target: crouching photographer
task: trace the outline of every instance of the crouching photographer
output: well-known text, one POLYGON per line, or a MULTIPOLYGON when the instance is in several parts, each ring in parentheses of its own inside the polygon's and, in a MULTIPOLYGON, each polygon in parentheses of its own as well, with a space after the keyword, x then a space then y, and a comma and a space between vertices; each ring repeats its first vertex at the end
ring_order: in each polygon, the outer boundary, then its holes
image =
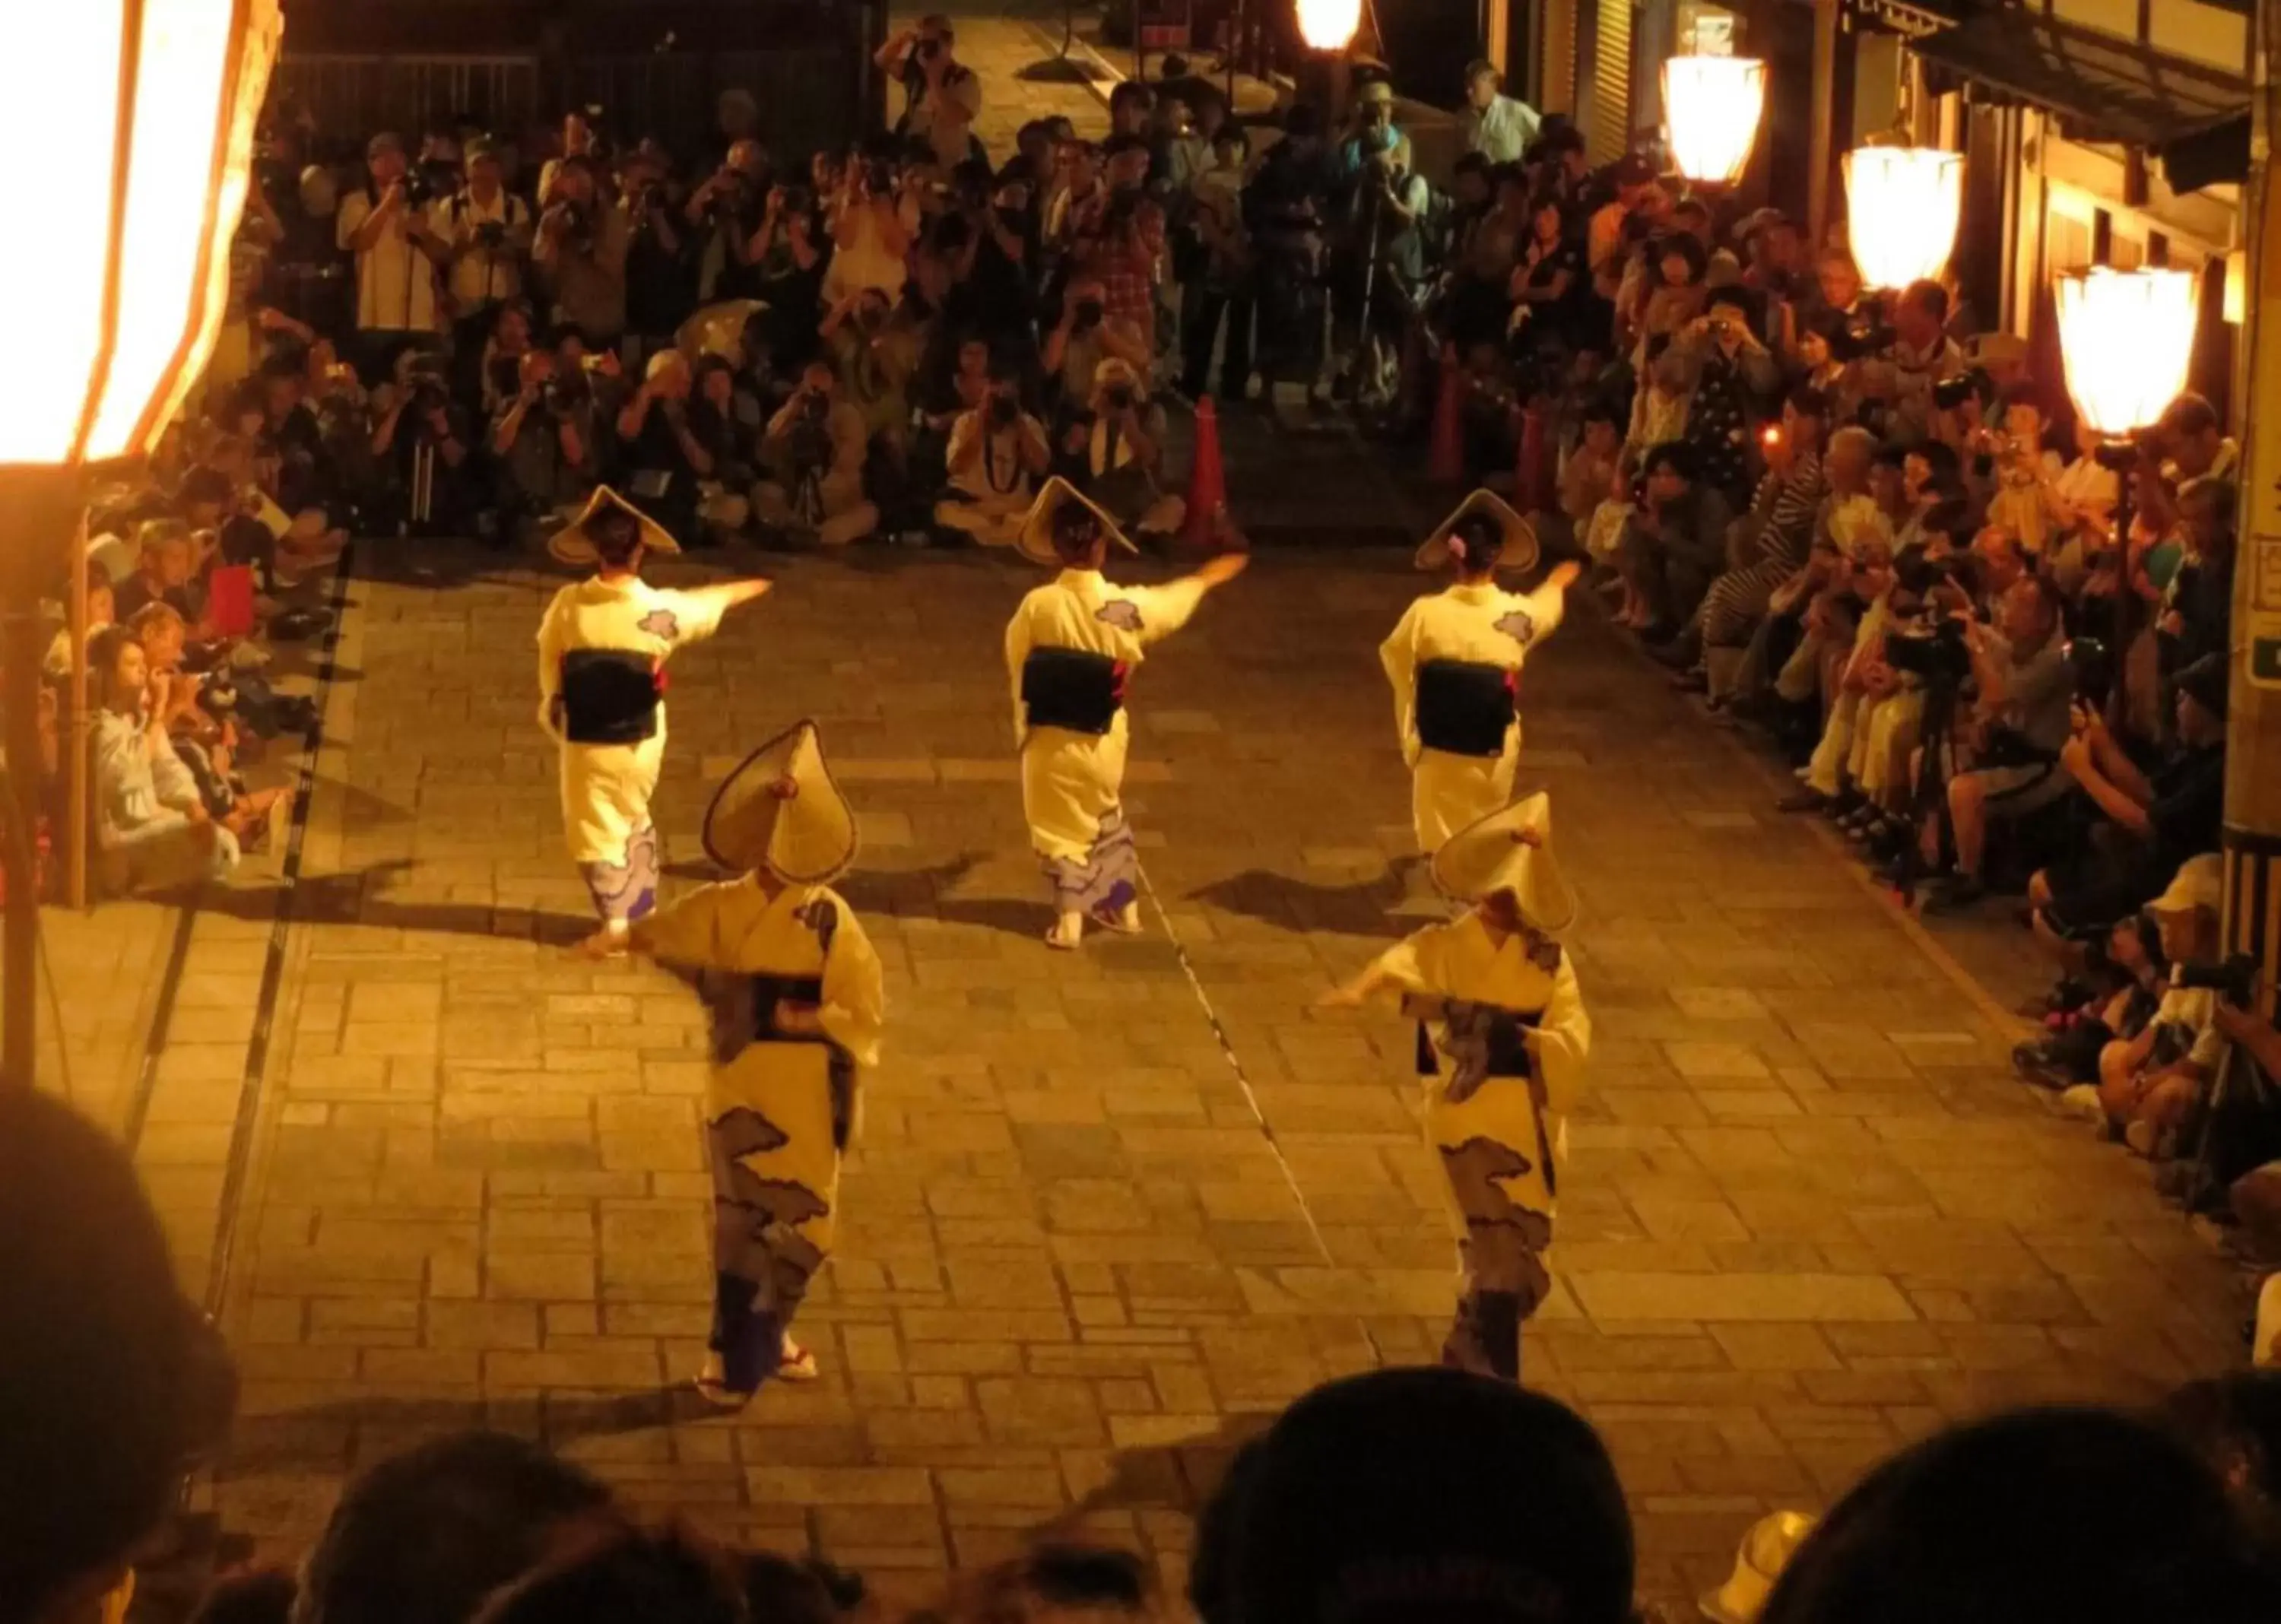
POLYGON ((507 520, 502 530, 536 527, 548 534, 583 506, 597 480, 603 413, 585 370, 575 362, 564 370, 553 352, 537 349, 521 358, 517 391, 494 414, 488 438, 497 476, 496 505, 507 520))
POLYGON ((861 411, 839 396, 836 375, 830 363, 816 360, 804 367, 797 390, 769 422, 761 451, 769 476, 755 487, 752 498, 753 515, 763 525, 782 532, 808 535, 825 546, 843 545, 871 534, 879 525, 878 509, 864 496, 863 474, 868 437, 861 411))

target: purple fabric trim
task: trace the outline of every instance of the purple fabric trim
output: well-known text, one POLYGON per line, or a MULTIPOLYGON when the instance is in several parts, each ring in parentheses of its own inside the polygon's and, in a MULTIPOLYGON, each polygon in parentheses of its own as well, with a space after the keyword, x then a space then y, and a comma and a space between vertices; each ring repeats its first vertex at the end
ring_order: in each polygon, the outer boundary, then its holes
POLYGON ((1044 865, 1058 911, 1095 915, 1112 914, 1137 901, 1139 871, 1136 842, 1120 808, 1114 808, 1103 816, 1101 831, 1082 862, 1066 859, 1048 859, 1044 865))
POLYGON ((630 835, 624 861, 618 862, 597 862, 579 865, 599 915, 607 921, 639 920, 654 910, 660 876, 659 839, 653 824, 646 824, 630 835))

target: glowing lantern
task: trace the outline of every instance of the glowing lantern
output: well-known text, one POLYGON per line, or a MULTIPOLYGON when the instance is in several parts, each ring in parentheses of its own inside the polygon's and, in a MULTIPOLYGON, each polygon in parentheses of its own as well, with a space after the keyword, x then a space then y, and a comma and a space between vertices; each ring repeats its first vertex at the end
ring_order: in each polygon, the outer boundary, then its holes
MULTIPOLYGON (((16 157, 8 205, 19 237, 0 258, 0 307, 12 314, 12 388, 0 391, 0 678, 7 760, 35 764, 43 748, 36 708, 45 637, 32 605, 69 578, 76 660, 66 693, 74 726, 84 719, 85 570, 69 559, 90 465, 141 454, 178 410, 212 352, 226 311, 231 243, 247 193, 254 127, 281 35, 280 0, 0 0, 0 61, 11 71, 0 104, 0 143, 16 157)), ((1 1076, 16 1087, 34 1081, 38 885, 33 872, 8 873, 0 947, 1 1076)), ((87 749, 69 744, 72 891, 81 890, 85 863, 87 749)), ((37 772, 12 774, 16 827, 28 831, 40 810, 37 772)))
POLYGON ((1853 257, 1869 288, 1901 289, 1918 280, 1937 280, 1949 263, 1960 215, 1963 159, 1960 154, 1934 149, 1870 145, 1847 152, 1844 161, 1849 206, 1849 238, 1853 257))
POLYGON ((1361 0, 1297 0, 1298 24, 1303 40, 1310 49, 1326 52, 1344 49, 1352 38, 1360 22, 1361 0))
POLYGON ((2190 271, 2146 268, 2129 271, 2100 267, 2060 277, 2055 287, 2056 310, 2068 389, 2088 424, 2103 437, 2121 438, 2153 425, 2185 387, 2197 325, 2198 279, 2190 271))
POLYGON ((1667 58, 1662 68, 1662 89, 1672 153, 1680 174, 1690 182, 1727 185, 1739 178, 1755 143, 1765 102, 1766 65, 1760 60, 1724 56, 1694 55, 1667 58))
POLYGON ((0 7, 0 58, 19 69, 0 104, 0 143, 28 159, 15 168, 10 207, 15 220, 39 222, 36 238, 0 257, 0 306, 15 313, 12 369, 39 385, 0 391, 0 465, 68 465, 138 453, 175 411, 211 352, 225 312, 230 244, 246 194, 253 129, 280 35, 279 0, 30 0, 0 7))

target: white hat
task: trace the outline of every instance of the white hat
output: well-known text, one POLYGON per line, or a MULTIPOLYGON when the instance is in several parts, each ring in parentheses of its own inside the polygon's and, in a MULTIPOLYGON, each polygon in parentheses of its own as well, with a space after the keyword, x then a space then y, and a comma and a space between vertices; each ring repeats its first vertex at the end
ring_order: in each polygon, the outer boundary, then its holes
POLYGON ((1481 819, 1450 837, 1432 858, 1431 871, 1435 885, 1452 899, 1473 903, 1502 893, 1512 893, 1526 922, 1549 935, 1558 935, 1574 923, 1579 906, 1550 850, 1550 796, 1541 792, 1481 819))
POLYGON ((1016 539, 1016 549, 1031 561, 1056 568, 1063 561, 1054 543, 1053 530, 1055 518, 1066 507, 1079 506, 1091 512, 1099 522, 1111 545, 1136 554, 1140 549, 1124 534, 1114 519, 1063 477, 1054 476, 1045 484, 1016 539))
POLYGON ((653 553, 676 554, 681 550, 669 531, 607 486, 597 486, 584 510, 573 522, 548 538, 547 551, 557 561, 576 568, 592 568, 599 557, 585 527, 607 512, 622 511, 633 516, 640 530, 644 547, 653 553))
POLYGON ((1419 547, 1414 558, 1419 569, 1441 570, 1450 560, 1449 537, 1460 521, 1477 514, 1486 514, 1503 530, 1504 540, 1496 566, 1499 570, 1525 571, 1534 567, 1538 558, 1538 545, 1532 524, 1502 499, 1486 489, 1475 491, 1444 520, 1419 547))
POLYGON ((823 754, 816 723, 806 719, 760 746, 724 778, 707 809, 702 831, 702 844, 717 864, 741 872, 764 868, 781 879, 800 885, 826 885, 851 866, 859 840, 853 811, 831 776, 823 754))
POLYGON ((2179 914, 2205 909, 2215 913, 2222 909, 2223 893, 2223 859, 2219 854, 2212 853, 2193 857, 2183 864, 2163 893, 2146 905, 2146 912, 2159 914, 2179 914))
POLYGON ((1740 1545, 1732 1574, 1719 1589, 1706 1593, 1698 1600, 1698 1611, 1713 1624, 1752 1624, 1761 1612, 1781 1572, 1814 1526, 1814 1518, 1802 1512, 1781 1510, 1761 1519, 1747 1531, 1740 1545))

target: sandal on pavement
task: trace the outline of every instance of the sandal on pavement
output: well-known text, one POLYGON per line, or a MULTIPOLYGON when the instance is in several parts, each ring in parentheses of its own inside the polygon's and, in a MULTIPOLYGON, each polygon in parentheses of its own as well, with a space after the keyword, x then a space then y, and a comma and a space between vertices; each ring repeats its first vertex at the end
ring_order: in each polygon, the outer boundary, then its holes
POLYGON ((779 1365, 776 1373, 777 1379, 793 1383, 808 1383, 819 1380, 820 1373, 818 1363, 813 1351, 786 1337, 783 1343, 779 1365))
POLYGON ((754 1392, 734 1388, 726 1384, 723 1363, 719 1354, 709 1354, 692 1384, 698 1395, 708 1404, 722 1410, 739 1410, 746 1406, 754 1396, 754 1392))

